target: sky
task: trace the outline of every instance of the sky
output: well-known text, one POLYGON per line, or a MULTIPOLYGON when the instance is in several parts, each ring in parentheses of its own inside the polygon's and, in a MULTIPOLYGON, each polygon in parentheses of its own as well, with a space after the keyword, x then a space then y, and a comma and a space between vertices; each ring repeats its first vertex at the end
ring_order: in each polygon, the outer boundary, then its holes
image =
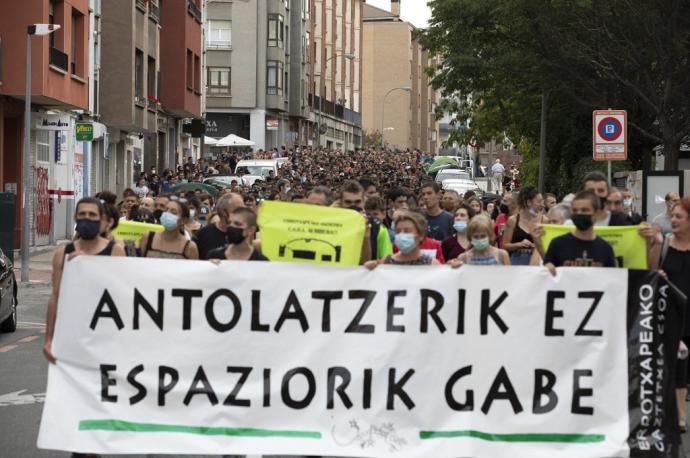
MULTIPOLYGON (((418 27, 422 28, 426 27, 431 14, 427 4, 426 0, 401 0, 401 15, 403 19, 418 27)), ((390 12, 390 0, 366 0, 367 3, 390 12)))

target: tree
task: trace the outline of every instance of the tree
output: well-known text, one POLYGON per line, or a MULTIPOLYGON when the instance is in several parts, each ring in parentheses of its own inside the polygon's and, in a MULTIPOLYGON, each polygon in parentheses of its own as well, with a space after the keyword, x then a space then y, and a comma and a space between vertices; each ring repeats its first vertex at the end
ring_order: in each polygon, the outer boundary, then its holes
POLYGON ((429 70, 435 88, 442 88, 445 95, 458 95, 444 109, 456 112, 456 122, 470 126, 455 132, 453 140, 466 144, 472 139, 483 142, 507 132, 510 137, 538 149, 540 100, 543 93, 549 93, 547 151, 548 170, 559 170, 559 174, 547 176, 547 182, 557 187, 572 181, 581 160, 591 156, 591 111, 609 107, 629 111, 631 162, 638 167, 649 161, 654 145, 664 145, 667 169, 676 169, 681 141, 690 134, 690 92, 686 83, 690 77, 690 3, 686 0, 559 0, 431 0, 432 17, 429 28, 421 32, 419 38, 425 47, 442 58, 441 66, 429 70))
MULTIPOLYGON (((363 131, 363 148, 380 148, 382 139, 381 132, 378 130, 371 131, 363 131)), ((385 145, 388 146, 388 144, 386 141, 385 145)))

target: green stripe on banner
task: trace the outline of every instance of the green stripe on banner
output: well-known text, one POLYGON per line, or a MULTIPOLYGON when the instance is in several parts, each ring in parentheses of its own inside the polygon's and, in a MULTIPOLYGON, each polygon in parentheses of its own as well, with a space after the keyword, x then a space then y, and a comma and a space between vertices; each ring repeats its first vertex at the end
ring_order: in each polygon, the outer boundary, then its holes
POLYGON ((593 434, 575 434, 553 433, 531 433, 509 434, 495 434, 472 430, 462 430, 458 431, 420 431, 420 439, 435 439, 448 438, 469 437, 494 442, 553 442, 576 443, 588 443, 603 442, 605 439, 605 435, 593 434))
POLYGON ((202 435, 217 436, 215 435, 230 436, 259 437, 275 437, 294 438, 321 439, 321 433, 312 431, 269 430, 265 429, 245 428, 213 427, 157 424, 151 423, 140 423, 111 419, 105 420, 81 420, 79 426, 79 430, 95 430, 116 431, 139 432, 175 432, 202 435))

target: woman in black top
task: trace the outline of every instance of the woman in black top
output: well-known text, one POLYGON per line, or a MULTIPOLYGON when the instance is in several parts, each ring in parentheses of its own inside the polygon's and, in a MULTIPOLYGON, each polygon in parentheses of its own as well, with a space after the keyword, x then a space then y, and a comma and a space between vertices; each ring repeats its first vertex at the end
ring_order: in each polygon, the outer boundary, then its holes
POLYGON ((269 260, 253 247, 253 241, 257 230, 256 213, 245 207, 241 207, 236 209, 230 214, 226 233, 228 244, 223 247, 211 250, 208 254, 208 260, 236 260, 259 261, 267 261, 269 260))
MULTIPOLYGON (((690 197, 685 197, 672 208, 671 223, 672 233, 662 238, 661 233, 649 225, 645 225, 640 229, 640 233, 647 238, 649 250, 649 268, 655 268, 659 267, 665 274, 669 281, 684 294, 686 298, 690 298, 690 197)), ((687 393, 688 373, 688 358, 679 360, 677 368, 676 390, 680 430, 686 432, 685 403, 687 393)), ((687 310, 688 304, 687 299, 684 305, 685 315, 683 330, 683 341, 686 347, 690 346, 690 314, 687 310)))
POLYGON ((519 210, 517 214, 509 218, 506 224, 503 239, 504 243, 503 247, 510 255, 512 265, 529 265, 535 248, 534 240, 531 234, 539 225, 548 222, 543 214, 544 206, 544 201, 541 193, 535 188, 530 185, 521 189, 518 196, 518 204, 519 210))

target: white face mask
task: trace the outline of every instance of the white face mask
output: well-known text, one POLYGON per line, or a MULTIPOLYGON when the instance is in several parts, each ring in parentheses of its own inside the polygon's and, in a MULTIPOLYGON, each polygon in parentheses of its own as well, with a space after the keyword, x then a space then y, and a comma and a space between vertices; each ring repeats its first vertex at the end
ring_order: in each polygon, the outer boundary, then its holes
POLYGON ((190 211, 190 217, 193 218, 196 216, 196 210, 192 209, 190 211))

